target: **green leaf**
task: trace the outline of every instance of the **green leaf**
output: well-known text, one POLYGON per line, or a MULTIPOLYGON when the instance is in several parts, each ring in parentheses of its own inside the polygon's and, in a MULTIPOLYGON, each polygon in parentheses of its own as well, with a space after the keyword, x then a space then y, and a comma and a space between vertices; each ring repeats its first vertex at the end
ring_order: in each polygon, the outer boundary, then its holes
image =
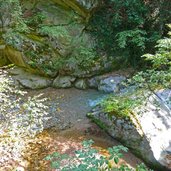
POLYGON ((60 163, 58 161, 54 161, 51 163, 51 167, 55 169, 58 169, 60 167, 60 163))
POLYGON ((51 160, 52 159, 51 155, 46 156, 44 159, 47 160, 51 160))
POLYGON ((57 152, 54 152, 52 155, 52 157, 59 157, 61 155, 57 152))
POLYGON ((118 164, 119 160, 118 156, 117 158, 116 156, 114 159, 115 164, 118 164))

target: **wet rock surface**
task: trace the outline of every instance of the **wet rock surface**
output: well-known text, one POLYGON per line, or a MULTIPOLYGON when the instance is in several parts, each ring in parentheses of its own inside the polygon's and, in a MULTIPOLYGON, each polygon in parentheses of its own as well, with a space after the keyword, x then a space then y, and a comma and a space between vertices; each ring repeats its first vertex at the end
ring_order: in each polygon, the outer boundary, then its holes
POLYGON ((115 92, 115 93, 119 91, 119 85, 120 85, 122 81, 126 80, 127 79, 123 76, 110 76, 110 77, 100 80, 98 87, 98 90, 101 91, 108 93, 115 92))
POLYGON ((115 93, 119 92, 119 90, 121 87, 121 83, 126 80, 126 77, 124 75, 120 74, 120 75, 114 73, 108 74, 109 75, 103 74, 105 75, 96 76, 89 79, 88 79, 87 83, 88 81, 88 86, 91 88, 98 89, 100 91, 107 93, 115 93))

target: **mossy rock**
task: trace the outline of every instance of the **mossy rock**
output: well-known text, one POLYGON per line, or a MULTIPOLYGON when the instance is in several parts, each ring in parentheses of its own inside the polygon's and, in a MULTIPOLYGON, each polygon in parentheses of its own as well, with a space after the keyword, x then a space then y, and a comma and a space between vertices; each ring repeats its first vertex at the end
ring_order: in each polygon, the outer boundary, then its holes
POLYGON ((69 1, 57 0, 52 0, 48 1, 42 0, 32 5, 32 1, 23 1, 23 6, 26 12, 30 10, 30 16, 25 15, 26 20, 35 17, 41 10, 41 15, 47 16, 39 23, 31 25, 32 29, 30 33, 15 33, 12 38, 10 35, 7 48, 5 50, 9 60, 14 64, 18 66, 23 67, 27 70, 33 72, 43 75, 51 77, 56 77, 57 73, 59 73, 62 75, 69 75, 81 78, 90 77, 104 72, 108 72, 110 69, 117 66, 110 62, 109 66, 107 60, 102 57, 97 55, 95 48, 95 41, 93 37, 86 31, 87 23, 94 10, 97 8, 101 1, 95 0, 73 0, 69 1), (14 44, 9 42, 19 42, 19 43, 14 44))

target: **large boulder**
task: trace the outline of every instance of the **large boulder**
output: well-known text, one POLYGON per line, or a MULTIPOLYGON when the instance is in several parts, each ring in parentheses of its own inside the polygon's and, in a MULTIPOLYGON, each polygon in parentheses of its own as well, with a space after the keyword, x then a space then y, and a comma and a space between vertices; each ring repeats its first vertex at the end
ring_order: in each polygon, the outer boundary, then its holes
MULTIPOLYGON (((116 110, 113 113, 105 111, 103 106, 101 105, 96 106, 89 115, 94 121, 102 127, 113 137, 117 139, 132 150, 136 154, 142 158, 150 167, 154 168, 159 171, 167 170, 171 170, 171 110, 170 102, 171 96, 171 90, 161 90, 153 94, 148 95, 146 99, 142 100, 143 105, 139 105, 133 109, 131 109, 129 117, 122 117, 118 115, 116 110)), ((132 100, 136 100, 135 93, 131 93, 132 100)), ((122 103, 122 101, 119 102, 122 103)))
POLYGON ((100 91, 107 93, 111 93, 115 92, 115 93, 119 91, 121 84, 125 79, 126 81, 126 77, 121 75, 112 75, 108 74, 107 76, 104 75, 93 77, 89 79, 88 80, 88 85, 90 88, 94 88, 99 90, 100 91))
MULTIPOLYGON (((85 31, 88 22, 95 9, 99 6, 100 2, 99 0, 74 0, 70 1, 56 0, 52 0, 48 1, 42 0, 34 4, 34 8, 31 0, 22 2, 23 12, 24 10, 23 16, 26 20, 30 18, 34 18, 30 21, 34 23, 29 23, 34 31, 27 34, 20 33, 10 34, 3 35, 5 41, 9 45, 5 47, 5 52, 7 55, 9 60, 16 65, 25 68, 29 71, 34 72, 38 74, 55 78, 58 72, 61 75, 71 75, 77 77, 88 77, 96 74, 107 69, 105 64, 108 59, 98 58, 102 61, 97 62, 97 57, 94 50, 95 42, 89 33, 85 31), (39 15, 41 18, 40 20, 39 15)), ((9 21, 6 27, 10 26, 9 21)), ((109 62, 112 66, 111 62, 109 62)))
POLYGON ((98 86, 98 90, 101 91, 108 92, 106 93, 114 92, 118 92, 119 90, 119 86, 121 83, 122 82, 127 79, 123 76, 112 76, 107 78, 106 78, 102 80, 100 80, 100 82, 98 86))
MULTIPOLYGON (((96 43, 90 32, 86 31, 89 20, 94 12, 100 5, 101 1, 99 0, 73 0, 69 1, 57 0, 49 0, 51 1, 42 0, 34 3, 34 8, 31 0, 27 1, 22 1, 23 12, 24 10, 23 17, 29 20, 32 30, 30 33, 24 34, 17 33, 13 34, 9 33, 2 36, 7 44, 5 51, 6 55, 11 62, 20 67, 26 68, 28 72, 33 72, 37 74, 54 78, 56 77, 58 73, 61 75, 71 75, 78 78, 86 78, 101 74, 112 70, 118 68, 119 64, 119 59, 97 54, 95 50, 96 43)), ((6 27, 10 26, 10 20, 9 18, 6 27)))
POLYGON ((39 75, 32 74, 28 72, 21 68, 13 68, 9 70, 9 72, 12 76, 14 80, 20 84, 22 86, 26 88, 33 89, 37 89, 46 88, 50 86, 51 86, 52 82, 51 79, 47 78, 48 77, 43 77, 39 75))

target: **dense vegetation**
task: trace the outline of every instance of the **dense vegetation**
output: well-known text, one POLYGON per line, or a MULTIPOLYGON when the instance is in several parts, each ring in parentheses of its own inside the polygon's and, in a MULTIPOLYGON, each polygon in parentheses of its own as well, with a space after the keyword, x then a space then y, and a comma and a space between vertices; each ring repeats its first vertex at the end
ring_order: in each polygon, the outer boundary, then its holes
POLYGON ((126 59, 122 61, 124 61, 128 64, 129 63, 133 66, 135 66, 142 61, 140 57, 145 53, 154 52, 154 46, 156 41, 167 34, 167 29, 166 24, 170 23, 171 15, 170 11, 171 7, 171 2, 168 0, 153 1, 137 0, 123 0, 119 1, 115 0, 104 0, 101 7, 96 11, 91 19, 90 23, 90 31, 95 37, 97 41, 97 50, 102 53, 106 53, 114 57, 120 57, 126 59))
MULTIPOLYGON (((138 72, 130 79, 124 84, 127 86, 134 86, 125 94, 112 96, 103 101, 102 105, 104 108, 105 112, 106 112, 117 115, 124 118, 127 117, 129 118, 132 110, 136 107, 142 105, 146 98, 147 98, 152 94, 156 94, 155 91, 159 89, 166 89, 171 87, 171 39, 169 36, 168 38, 164 38, 157 41, 157 45, 155 46, 157 49, 155 54, 146 54, 142 56, 146 60, 151 62, 151 66, 150 69, 147 69, 143 71, 138 72), (137 92, 133 94, 131 93, 136 90, 137 90, 137 92)), ((168 27, 171 27, 169 24, 168 27)), ((170 31, 168 34, 169 34, 170 37, 170 31)))

